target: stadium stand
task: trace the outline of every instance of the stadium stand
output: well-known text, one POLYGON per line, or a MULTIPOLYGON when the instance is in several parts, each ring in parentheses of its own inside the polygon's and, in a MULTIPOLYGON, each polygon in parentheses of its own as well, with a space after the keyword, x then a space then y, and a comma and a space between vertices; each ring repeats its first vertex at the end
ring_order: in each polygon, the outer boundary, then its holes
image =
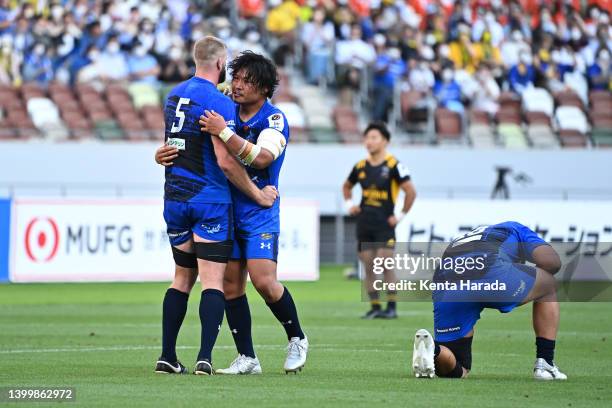
POLYGON ((73 0, 31 1, 0 0, 0 139, 100 140, 161 140, 163 117, 161 106, 169 88, 192 75, 193 67, 189 51, 194 41, 209 33, 226 40, 232 56, 247 48, 271 56, 280 68, 280 85, 273 99, 286 112, 295 143, 360 143, 359 131, 372 119, 386 120, 395 131, 397 143, 457 144, 478 148, 501 147, 515 148, 600 147, 611 146, 612 112, 612 29, 610 24, 611 2, 603 0, 567 1, 554 0, 454 1, 420 0, 285 0, 236 2, 189 0, 107 0, 103 1, 73 0))

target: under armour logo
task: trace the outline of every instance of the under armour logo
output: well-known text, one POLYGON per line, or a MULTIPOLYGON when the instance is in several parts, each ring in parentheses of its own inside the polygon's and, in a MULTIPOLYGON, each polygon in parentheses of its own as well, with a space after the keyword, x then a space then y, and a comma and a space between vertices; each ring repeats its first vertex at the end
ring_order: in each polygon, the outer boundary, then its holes
POLYGON ((238 330, 237 329, 233 329, 230 331, 234 334, 237 334, 238 332, 238 330))
POLYGON ((266 249, 270 250, 271 248, 271 243, 267 243, 261 242, 260 245, 260 249, 266 249))
POLYGON ((292 324, 292 320, 288 320, 287 322, 282 322, 283 327, 284 326, 292 324))

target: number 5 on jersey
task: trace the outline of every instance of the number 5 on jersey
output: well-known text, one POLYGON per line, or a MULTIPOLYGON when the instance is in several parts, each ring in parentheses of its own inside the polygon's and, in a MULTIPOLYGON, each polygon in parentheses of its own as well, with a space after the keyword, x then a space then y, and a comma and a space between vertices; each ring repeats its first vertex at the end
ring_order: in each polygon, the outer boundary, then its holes
POLYGON ((185 119, 185 113, 181 111, 181 107, 185 104, 189 104, 190 100, 189 98, 180 98, 178 103, 176 107, 175 116, 178 120, 178 125, 173 122, 171 130, 171 133, 177 133, 181 131, 183 127, 185 119))

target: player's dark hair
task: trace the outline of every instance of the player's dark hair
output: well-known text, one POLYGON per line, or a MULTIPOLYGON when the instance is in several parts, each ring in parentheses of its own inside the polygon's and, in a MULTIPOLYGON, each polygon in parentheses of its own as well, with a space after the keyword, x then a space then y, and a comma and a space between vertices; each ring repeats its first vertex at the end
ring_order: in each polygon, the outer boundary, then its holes
POLYGON ((381 121, 377 121, 369 123, 365 130, 364 129, 363 136, 364 136, 371 130, 376 130, 380 132, 387 141, 390 141, 391 137, 391 135, 385 123, 381 121))
POLYGON ((228 64, 229 71, 233 74, 242 70, 246 80, 254 84, 257 89, 265 92, 267 97, 270 98, 273 96, 275 90, 279 83, 279 79, 276 66, 271 60, 259 54, 246 50, 228 64))

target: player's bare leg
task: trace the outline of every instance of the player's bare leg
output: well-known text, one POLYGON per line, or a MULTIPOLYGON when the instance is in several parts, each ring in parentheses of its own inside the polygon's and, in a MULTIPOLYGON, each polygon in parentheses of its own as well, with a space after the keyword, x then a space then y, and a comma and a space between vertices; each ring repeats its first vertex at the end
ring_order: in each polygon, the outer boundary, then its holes
POLYGON ((248 259, 247 266, 254 287, 266 302, 268 306, 277 319, 283 326, 286 332, 289 342, 287 348, 287 357, 285 361, 284 368, 286 373, 300 371, 305 365, 308 349, 308 340, 301 328, 296 307, 292 297, 287 288, 282 285, 277 279, 277 263, 270 259, 248 259))
POLYGON ((374 281, 377 277, 373 271, 373 264, 376 253, 372 248, 367 250, 363 250, 359 252, 359 258, 363 265, 364 273, 363 285, 370 301, 370 310, 361 318, 367 319, 380 318, 383 314, 381 308, 378 291, 374 290, 374 281))
POLYGON ((185 367, 178 359, 176 355, 176 341, 187 310, 188 296, 197 279, 197 267, 191 267, 196 265, 193 244, 192 239, 173 248, 175 260, 175 274, 172 282, 164 297, 162 321, 162 354, 156 364, 155 373, 182 374, 188 372, 185 367))
POLYGON ((251 318, 249 306, 246 294, 247 273, 245 260, 229 260, 224 276, 225 310, 229 328, 231 332, 237 349, 238 355, 228 368, 219 369, 215 370, 217 374, 233 375, 260 374, 262 372, 260 364, 254 352, 251 331, 251 318))
MULTIPOLYGON (((194 373, 198 375, 212 375, 214 372, 212 368, 212 351, 218 335, 223 318, 224 312, 225 302, 223 290, 223 284, 224 274, 227 263, 223 262, 216 262, 199 257, 197 260, 198 264, 198 268, 202 289, 199 311, 202 328, 201 333, 201 344, 194 373)), ((203 239, 194 234, 195 245, 205 244, 213 252, 216 245, 220 245, 220 243, 203 239)))
POLYGON ((536 281, 532 289, 523 303, 533 302, 532 311, 533 326, 536 337, 536 362, 534 368, 534 378, 541 380, 564 380, 568 378, 564 373, 560 372, 558 368, 554 363, 554 352, 560 317, 560 309, 556 294, 556 282, 552 274, 542 269, 537 268, 536 273, 536 281))
MULTIPOLYGON (((387 290, 387 307, 382 317, 390 319, 397 318, 396 304, 397 302, 397 291, 393 290, 387 290)), ((385 268, 383 274, 384 282, 388 284, 397 282, 397 277, 394 269, 389 269, 385 268)), ((394 250, 390 248, 379 248, 376 253, 376 257, 388 258, 392 258, 394 254, 394 250)))

